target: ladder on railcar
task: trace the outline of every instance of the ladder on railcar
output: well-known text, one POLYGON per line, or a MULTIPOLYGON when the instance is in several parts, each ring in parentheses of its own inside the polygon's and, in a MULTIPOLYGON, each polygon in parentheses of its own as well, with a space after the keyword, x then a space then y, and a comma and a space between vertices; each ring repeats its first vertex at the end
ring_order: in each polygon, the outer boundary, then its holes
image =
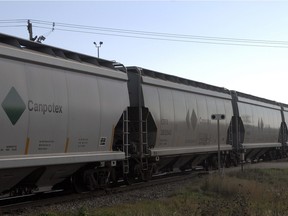
POLYGON ((125 158, 123 162, 123 170, 124 174, 128 174, 129 172, 129 157, 130 159, 129 150, 129 145, 130 147, 129 138, 129 118, 128 107, 123 113, 123 150, 125 154, 125 158))
POLYGON ((144 170, 148 170, 148 157, 149 153, 148 144, 148 130, 147 119, 143 120, 142 118, 140 119, 141 125, 140 129, 141 137, 142 151, 141 161, 142 165, 142 169, 144 170))

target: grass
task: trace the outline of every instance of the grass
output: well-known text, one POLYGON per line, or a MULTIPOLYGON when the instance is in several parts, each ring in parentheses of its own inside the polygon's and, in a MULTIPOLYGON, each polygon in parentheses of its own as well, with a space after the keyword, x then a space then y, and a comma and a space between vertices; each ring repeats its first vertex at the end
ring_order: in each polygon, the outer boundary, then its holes
POLYGON ((223 176, 213 175, 202 177, 201 179, 193 180, 191 184, 184 187, 172 196, 164 199, 156 200, 148 200, 140 201, 132 204, 124 204, 111 207, 100 208, 96 209, 83 207, 74 212, 53 212, 38 214, 38 216, 70 215, 75 216, 170 216, 251 216, 283 216, 288 215, 288 169, 249 169, 242 172, 233 172, 223 176))

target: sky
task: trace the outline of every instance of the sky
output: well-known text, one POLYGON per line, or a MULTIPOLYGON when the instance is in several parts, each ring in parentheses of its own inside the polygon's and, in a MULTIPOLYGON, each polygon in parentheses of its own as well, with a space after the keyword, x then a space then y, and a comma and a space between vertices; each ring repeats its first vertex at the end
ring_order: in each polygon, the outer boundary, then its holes
POLYGON ((155 38, 155 33, 164 33, 164 35, 183 35, 207 37, 240 39, 275 41, 284 41, 288 43, 288 1, 152 1, 41 1, 0 1, 1 12, 0 17, 0 32, 6 34, 28 39, 27 23, 23 22, 17 27, 4 27, 13 24, 2 21, 21 19, 26 20, 31 19, 34 35, 42 35, 46 36, 45 44, 97 57, 97 50, 93 42, 103 42, 100 50, 100 58, 117 61, 127 66, 137 66, 161 72, 242 92, 288 104, 288 94, 286 89, 288 73, 288 45, 277 47, 264 47, 263 45, 251 46, 225 44, 206 40, 201 42, 189 39, 170 38, 169 40, 158 39, 143 39, 143 32, 153 32, 155 38), (60 23, 103 28, 142 31, 140 35, 119 36, 119 33, 94 31, 90 33, 67 31, 61 30, 60 23), (35 20, 51 22, 43 29, 35 20), (56 23, 52 33, 52 21, 56 23))

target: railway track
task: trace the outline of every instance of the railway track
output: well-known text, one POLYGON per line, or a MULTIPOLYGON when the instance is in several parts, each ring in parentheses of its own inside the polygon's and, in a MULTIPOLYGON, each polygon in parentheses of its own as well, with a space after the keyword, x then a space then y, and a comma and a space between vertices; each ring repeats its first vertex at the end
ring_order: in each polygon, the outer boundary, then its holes
MULTIPOLYGON (((0 215, 23 215, 27 209, 36 208, 40 209, 45 206, 45 207, 62 203, 75 202, 109 196, 113 194, 120 194, 129 191, 129 192, 160 185, 184 181, 212 173, 219 172, 216 170, 208 172, 201 170, 197 171, 190 171, 175 173, 164 175, 154 176, 150 181, 146 182, 142 182, 136 183, 129 185, 125 185, 124 182, 119 182, 119 186, 95 191, 76 194, 71 191, 61 191, 61 190, 38 194, 9 198, 8 197, 0 199, 0 215)), ((288 168, 288 163, 287 158, 283 160, 257 163, 253 164, 245 164, 244 169, 263 168, 288 168)), ((242 170, 240 166, 236 167, 226 168, 222 172, 229 172, 237 170, 242 170)))
POLYGON ((142 182, 136 183, 130 185, 126 185, 121 181, 117 187, 108 188, 95 191, 91 191, 79 194, 76 194, 71 191, 61 191, 61 190, 44 193, 15 197, 10 198, 8 197, 0 199, 0 215, 20 215, 24 214, 27 209, 36 208, 40 208, 43 206, 55 205, 56 204, 68 202, 75 202, 100 197, 109 196, 112 194, 126 193, 124 192, 129 191, 139 190, 143 188, 147 188, 159 185, 172 183, 194 178, 199 176, 209 174, 205 171, 200 171, 194 172, 189 171, 185 172, 174 173, 165 175, 154 176, 150 181, 146 182, 142 182))
POLYGON ((67 195, 72 193, 70 192, 59 190, 55 191, 52 191, 44 193, 39 193, 28 195, 12 197, 2 198, 0 200, 0 215, 21 215, 21 214, 25 209, 34 207, 47 205, 55 203, 56 203, 63 200, 61 199, 67 195))

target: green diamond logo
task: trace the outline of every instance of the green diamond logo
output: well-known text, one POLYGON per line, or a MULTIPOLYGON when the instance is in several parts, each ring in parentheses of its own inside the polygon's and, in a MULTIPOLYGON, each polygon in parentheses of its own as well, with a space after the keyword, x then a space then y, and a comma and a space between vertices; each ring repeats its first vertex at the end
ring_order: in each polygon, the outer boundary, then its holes
POLYGON ((12 124, 15 125, 25 110, 26 108, 26 106, 20 95, 18 93, 14 87, 12 87, 7 95, 3 101, 1 105, 8 117, 12 124))
POLYGON ((191 122, 193 130, 195 130, 195 129, 197 125, 198 119, 197 121, 197 116, 194 110, 194 108, 191 116, 191 122))

